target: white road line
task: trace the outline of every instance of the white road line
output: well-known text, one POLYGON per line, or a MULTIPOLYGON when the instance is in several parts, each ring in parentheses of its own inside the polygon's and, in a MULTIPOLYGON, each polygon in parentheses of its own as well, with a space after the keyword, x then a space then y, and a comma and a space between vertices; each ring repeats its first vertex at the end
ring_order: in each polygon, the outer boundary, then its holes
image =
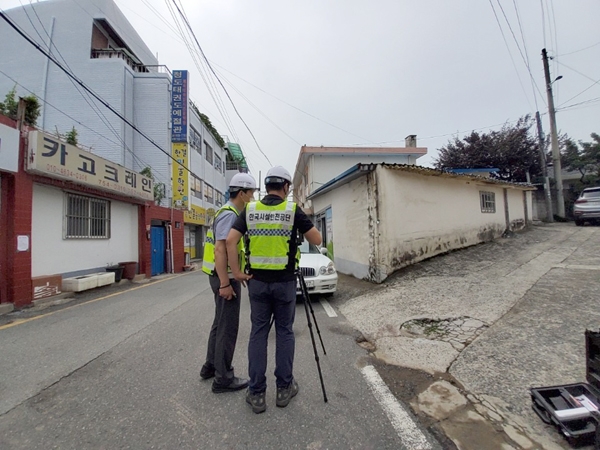
POLYGON ((365 366, 361 371, 378 401, 381 405, 393 426, 406 447, 412 450, 432 450, 431 445, 405 409, 398 401, 389 389, 373 366, 365 366))
POLYGON ((320 299, 320 302, 325 311, 329 317, 337 317, 337 314, 331 305, 324 299, 320 299))

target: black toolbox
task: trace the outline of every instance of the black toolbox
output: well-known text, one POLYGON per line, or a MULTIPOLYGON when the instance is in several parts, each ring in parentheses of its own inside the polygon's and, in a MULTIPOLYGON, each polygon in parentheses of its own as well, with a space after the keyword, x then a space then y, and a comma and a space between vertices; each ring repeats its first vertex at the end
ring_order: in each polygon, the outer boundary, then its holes
POLYGON ((595 436, 596 448, 600 448, 600 333, 586 330, 585 334, 586 350, 586 378, 588 383, 579 383, 555 386, 531 388, 532 408, 545 423, 554 425, 563 433, 570 443, 575 443, 581 440, 592 440, 595 436))

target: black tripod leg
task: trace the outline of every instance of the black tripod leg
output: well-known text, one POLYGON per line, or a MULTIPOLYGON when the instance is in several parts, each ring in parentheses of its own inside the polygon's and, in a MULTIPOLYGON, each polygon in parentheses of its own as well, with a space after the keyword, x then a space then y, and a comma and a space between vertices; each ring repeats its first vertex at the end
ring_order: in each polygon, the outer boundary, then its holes
POLYGON ((320 365, 320 361, 317 348, 313 330, 309 312, 309 308, 307 303, 310 302, 303 279, 300 273, 299 276, 300 284, 307 321, 312 343, 314 353, 323 394, 325 404, 328 401, 321 369, 320 365))
POLYGON ((303 292, 305 292, 306 297, 309 309, 313 319, 322 348, 325 355, 326 355, 326 352, 323 341, 317 321, 312 306, 305 281, 303 276, 300 272, 298 274, 302 288, 303 292))

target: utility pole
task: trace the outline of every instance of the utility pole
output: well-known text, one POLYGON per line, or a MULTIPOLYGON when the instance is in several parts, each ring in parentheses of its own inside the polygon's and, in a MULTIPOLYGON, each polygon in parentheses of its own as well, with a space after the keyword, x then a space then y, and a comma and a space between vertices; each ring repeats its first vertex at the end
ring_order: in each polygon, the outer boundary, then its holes
POLYGON ((553 212, 551 195, 549 179, 547 171, 546 161, 545 146, 545 139, 543 134, 541 120, 540 116, 539 111, 536 111, 536 117, 538 136, 539 144, 540 162, 541 160, 542 173, 544 181, 544 189, 546 205, 547 215, 547 222, 551 223, 554 221, 553 216, 553 212))
POLYGON ((561 167, 560 154, 558 144, 558 139, 556 123, 554 103, 552 89, 552 82, 550 76, 547 53, 545 47, 542 52, 548 102, 550 125, 552 152, 552 156, 557 195, 557 215, 563 219, 565 216, 565 208, 561 167))

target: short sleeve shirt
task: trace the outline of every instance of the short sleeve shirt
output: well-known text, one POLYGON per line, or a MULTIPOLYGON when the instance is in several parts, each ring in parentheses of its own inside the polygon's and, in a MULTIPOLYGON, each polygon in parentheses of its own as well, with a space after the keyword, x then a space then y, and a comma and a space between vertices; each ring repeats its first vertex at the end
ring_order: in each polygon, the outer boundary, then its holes
MULTIPOLYGON (((238 217, 233 211, 229 210, 224 210, 218 215, 213 224, 214 236, 215 241, 226 240, 228 234, 232 226, 238 217)), ((230 206, 237 210, 237 208, 231 202, 227 202, 225 206, 230 206)))
MULTIPOLYGON (((286 281, 293 281, 295 278, 295 257, 297 250, 298 244, 294 239, 290 244, 290 259, 286 268, 282 270, 274 270, 252 269, 251 273, 255 279, 265 282, 286 281)), ((292 236, 296 236, 296 233, 304 234, 314 227, 312 222, 300 207, 296 206, 293 228, 292 229, 292 236)), ((246 208, 236 219, 232 227, 244 235, 248 230, 246 218, 246 208)), ((264 205, 271 206, 275 206, 280 204, 284 201, 280 196, 270 194, 260 200, 264 205)))

